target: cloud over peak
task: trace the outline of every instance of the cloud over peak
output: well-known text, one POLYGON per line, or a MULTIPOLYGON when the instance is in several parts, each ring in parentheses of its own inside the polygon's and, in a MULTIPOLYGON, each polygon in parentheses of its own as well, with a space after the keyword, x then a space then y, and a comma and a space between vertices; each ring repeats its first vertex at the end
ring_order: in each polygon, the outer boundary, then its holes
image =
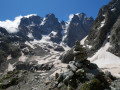
POLYGON ((26 17, 24 18, 28 18, 32 16, 37 16, 37 14, 32 14, 25 16, 21 16, 21 15, 16 17, 13 21, 10 20, 0 21, 0 27, 2 27, 6 29, 9 33, 16 33, 20 30, 18 30, 19 23, 20 25, 21 18, 26 17))

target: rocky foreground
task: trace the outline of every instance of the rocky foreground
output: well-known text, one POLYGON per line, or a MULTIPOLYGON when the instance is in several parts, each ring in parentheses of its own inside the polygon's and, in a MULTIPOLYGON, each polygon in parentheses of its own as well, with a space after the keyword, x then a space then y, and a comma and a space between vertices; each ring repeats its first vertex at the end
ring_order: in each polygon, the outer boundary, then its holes
POLYGON ((31 64, 31 63, 24 62, 24 63, 19 62, 15 64, 15 69, 6 73, 2 74, 0 74, 0 90, 120 90, 120 85, 119 87, 120 81, 120 79, 117 78, 111 75, 111 73, 107 71, 105 73, 100 69, 99 69, 97 65, 87 60, 86 59, 87 54, 85 54, 85 50, 79 43, 75 43, 77 44, 73 47, 74 57, 73 61, 69 61, 69 64, 65 64, 68 66, 63 69, 62 64, 63 63, 59 64, 58 63, 57 61, 57 66, 54 62, 53 64, 49 63, 36 65, 35 62, 31 64), (21 67, 23 68, 20 68, 21 67))
POLYGON ((120 81, 120 79, 118 79, 112 76, 110 72, 106 71, 105 73, 100 70, 97 66, 96 64, 91 63, 87 60, 84 60, 86 61, 79 63, 74 62, 76 61, 70 61, 67 67, 67 68, 68 69, 61 73, 57 73, 56 72, 55 77, 50 75, 54 73, 53 69, 49 70, 44 70, 39 72, 24 70, 18 70, 10 71, 5 74, 1 74, 0 81, 0 90, 36 90, 66 90, 64 89, 73 90, 120 90, 120 85, 119 87, 120 81))

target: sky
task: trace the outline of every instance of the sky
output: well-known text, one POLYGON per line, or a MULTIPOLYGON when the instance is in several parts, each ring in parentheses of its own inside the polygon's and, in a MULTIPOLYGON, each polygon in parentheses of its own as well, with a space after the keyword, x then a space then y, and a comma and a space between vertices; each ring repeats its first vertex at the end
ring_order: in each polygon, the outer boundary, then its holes
POLYGON ((52 13, 54 13, 59 20, 60 21, 62 20, 67 21, 69 19, 69 15, 72 14, 80 13, 84 12, 88 17, 93 16, 95 18, 96 18, 99 10, 102 6, 107 4, 110 0, 1 0, 0 3, 1 3, 0 6, 0 21, 3 21, 7 19, 12 20, 14 20, 14 18, 21 15, 24 16, 30 14, 37 14, 42 17, 43 17, 47 14, 52 13))

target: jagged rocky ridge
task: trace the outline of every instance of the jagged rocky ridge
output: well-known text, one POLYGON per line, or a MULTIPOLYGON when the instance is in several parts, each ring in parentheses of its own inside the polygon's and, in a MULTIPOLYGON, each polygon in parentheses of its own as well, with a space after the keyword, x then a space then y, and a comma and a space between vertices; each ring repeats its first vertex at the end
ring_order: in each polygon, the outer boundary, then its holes
POLYGON ((50 14, 46 15, 47 16, 43 18, 39 16, 35 15, 29 17, 25 17, 21 18, 20 25, 19 23, 18 30, 19 32, 16 34, 19 36, 21 36, 27 39, 32 39, 32 40, 34 39, 41 40, 43 36, 44 35, 48 35, 51 41, 57 43, 61 43, 61 42, 65 43, 69 46, 72 47, 74 45, 74 41, 77 40, 81 40, 88 34, 89 30, 93 23, 94 19, 92 17, 88 18, 84 13, 82 13, 74 15, 72 19, 67 23, 66 23, 63 21, 60 23, 57 18, 56 18, 54 14, 50 14))
POLYGON ((92 25, 94 20, 92 17, 89 18, 83 13, 79 14, 76 14, 72 16, 68 26, 67 29, 67 35, 64 41, 66 42, 68 46, 72 47, 74 45, 74 41, 79 40, 80 41, 81 40, 86 36, 87 36, 92 25))
MULTIPOLYGON (((9 64, 9 61, 6 62, 8 56, 9 57, 14 58, 14 60, 11 60, 12 64, 15 63, 15 58, 17 62, 21 56, 26 55, 37 55, 41 56, 46 55, 49 53, 48 51, 50 51, 49 49, 53 48, 55 52, 56 51, 64 51, 64 49, 63 47, 59 45, 61 42, 65 43, 64 40, 68 38, 65 32, 67 32, 66 28, 73 24, 75 22, 73 21, 69 21, 70 25, 65 23, 64 21, 60 23, 57 18, 56 18, 54 14, 48 14, 43 18, 37 15, 31 15, 25 16, 21 18, 17 21, 20 21, 18 25, 18 28, 14 28, 18 30, 16 31, 18 32, 12 33, 7 32, 9 31, 7 27, 6 29, 2 27, 0 29, 1 48, 0 46, 1 53, 0 57, 4 59, 2 59, 1 58, 0 63, 4 62, 4 64, 2 64, 2 67, 6 66, 2 70, 3 72, 6 67, 7 69, 8 64, 7 66, 6 63, 9 64), (42 45, 35 45, 36 49, 32 48, 29 42, 34 40, 41 40, 42 42, 42 38, 44 40, 46 44, 44 44, 49 47, 45 47, 44 46, 44 51, 41 46, 42 45), (53 46, 50 45, 48 46, 48 43, 51 44, 51 41, 53 46), (19 52, 17 53, 15 55, 15 52, 19 52), (64 39, 62 38, 67 37, 64 39), (54 44, 55 43, 56 43, 58 44, 54 44), (45 37, 45 41, 44 39, 45 37), (47 52, 46 51, 47 49, 47 52)), ((76 23, 81 23, 85 22, 85 25, 90 24, 88 25, 88 29, 89 29, 92 22, 93 22, 91 18, 91 24, 88 23, 90 22, 85 14, 82 13, 78 15, 80 16, 81 14, 81 19, 76 21, 80 21, 76 23)), ((83 39, 80 37, 76 37, 76 40, 83 39)), ((86 36, 88 34, 84 33, 86 34, 82 36, 86 36)), ((76 26, 77 29, 80 26, 76 26)), ((76 34, 77 32, 73 33, 76 34)), ((71 43, 74 42, 73 40, 71 43)), ((75 16, 77 16, 76 14, 75 16)), ((73 30, 72 28, 71 30, 73 30)), ((30 42, 32 43, 34 42, 30 42)))
POLYGON ((120 55, 119 50, 119 38, 118 40, 119 36, 119 24, 120 8, 120 1, 118 0, 113 0, 107 5, 103 6, 100 10, 98 14, 98 16, 94 22, 90 30, 90 33, 88 35, 87 40, 86 38, 84 45, 85 43, 85 46, 89 49, 87 50, 91 52, 88 54, 93 54, 95 52, 102 46, 104 42, 107 38, 109 35, 108 42, 112 45, 109 51, 113 53, 114 54, 119 56, 120 55), (110 38, 110 42, 109 40, 110 38))
MULTIPOLYGON (((85 42, 83 43, 84 47, 86 47, 88 55, 89 55, 89 57, 93 56, 95 53, 100 52, 101 48, 105 49, 107 48, 106 52, 108 51, 114 54, 115 55, 120 56, 120 45, 119 41, 120 37, 120 27, 119 29, 120 23, 120 1, 118 0, 113 0, 107 5, 103 6, 100 10, 98 14, 98 16, 94 22, 90 30, 90 32, 86 38, 85 36, 85 39, 81 42, 85 42), (111 45, 106 45, 106 44, 110 44, 111 45)), ((73 60, 73 49, 72 49, 68 51, 63 54, 60 58, 63 62, 67 62, 67 63, 72 60, 73 60), (68 59, 67 57, 69 57, 69 61, 68 59)), ((103 57, 102 60, 104 57, 104 55, 99 55, 101 56, 96 56, 94 60, 92 61, 95 61, 95 59, 99 59, 99 57, 103 57)), ((107 58, 107 53, 106 56, 107 58)), ((101 53, 103 53, 102 51, 101 53)), ((105 55, 105 52, 104 53, 105 55)))

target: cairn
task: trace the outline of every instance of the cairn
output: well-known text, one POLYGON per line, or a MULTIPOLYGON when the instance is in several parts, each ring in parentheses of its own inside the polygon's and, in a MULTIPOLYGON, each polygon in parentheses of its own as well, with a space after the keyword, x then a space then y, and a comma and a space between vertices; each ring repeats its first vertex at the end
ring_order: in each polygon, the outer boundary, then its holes
POLYGON ((73 54, 74 52, 74 61, 79 63, 87 59, 87 56, 86 51, 83 47, 82 44, 81 46, 79 41, 76 41, 75 44, 73 51, 74 49, 73 54))

